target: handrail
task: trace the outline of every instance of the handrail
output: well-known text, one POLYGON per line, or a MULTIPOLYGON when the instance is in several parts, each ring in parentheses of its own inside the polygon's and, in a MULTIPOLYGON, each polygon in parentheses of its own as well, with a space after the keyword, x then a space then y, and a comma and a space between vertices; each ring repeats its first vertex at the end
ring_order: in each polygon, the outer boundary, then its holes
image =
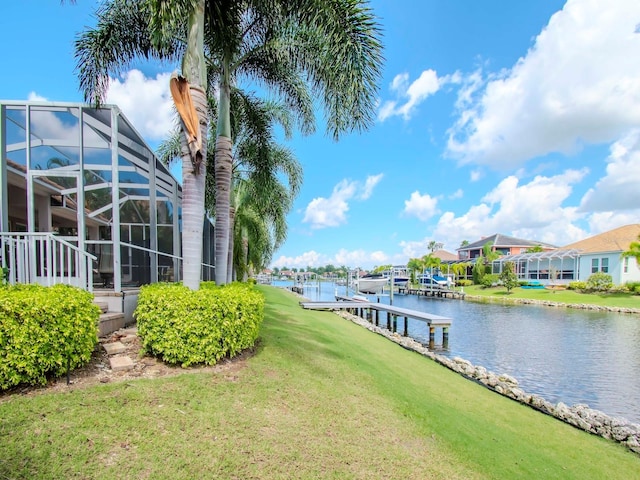
MULTIPOLYGON (((131 244, 125 242, 121 242, 122 247, 123 246, 132 248, 147 252, 152 254, 156 254, 183 261, 182 257, 158 251, 153 250, 143 247, 137 245, 131 244)), ((201 266, 215 269, 215 265, 208 264, 201 262, 201 266)))
POLYGON ((97 257, 58 237, 53 232, 0 232, 0 256, 2 263, 2 267, 8 269, 8 282, 14 285, 18 283, 36 283, 48 286, 60 283, 74 285, 91 292, 93 291, 93 262, 97 257))

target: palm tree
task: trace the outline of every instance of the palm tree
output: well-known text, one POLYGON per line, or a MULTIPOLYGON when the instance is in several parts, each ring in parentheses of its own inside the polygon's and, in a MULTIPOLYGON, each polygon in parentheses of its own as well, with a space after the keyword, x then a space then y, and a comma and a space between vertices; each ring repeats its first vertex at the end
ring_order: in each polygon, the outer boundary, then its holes
MULTIPOLYGON (((237 90, 232 97, 232 119, 235 142, 233 164, 232 186, 237 182, 246 182, 241 191, 247 192, 231 199, 243 200, 245 210, 249 204, 251 209, 269 228, 270 248, 264 252, 263 267, 270 259, 272 254, 285 241, 287 232, 286 216, 290 210, 302 184, 302 168, 290 151, 278 144, 275 140, 274 126, 278 124, 283 127, 286 138, 291 135, 292 118, 284 105, 269 101, 263 101, 237 90)), ((230 226, 233 233, 229 239, 229 263, 227 269, 227 282, 232 280, 235 253, 233 248, 237 234, 233 217, 238 215, 239 205, 232 201, 230 211, 230 226)), ((214 207, 209 207, 212 212, 214 207)))
POLYGON ((635 258, 637 263, 640 265, 640 235, 638 235, 638 241, 634 241, 630 243, 628 250, 624 251, 621 255, 623 257, 631 257, 635 258))
POLYGON ((416 258, 412 258, 407 262, 407 267, 410 271, 410 280, 412 284, 416 283, 416 272, 422 273, 425 267, 421 259, 416 258))
POLYGON ((431 240, 428 244, 428 247, 429 251, 433 253, 434 252, 439 249, 443 248, 444 244, 441 242, 436 242, 435 240, 431 240))
MULTIPOLYGON (((286 217, 300 188, 302 181, 302 168, 289 150, 277 144, 274 139, 274 126, 279 123, 287 137, 291 135, 291 119, 286 108, 281 104, 263 101, 235 89, 232 93, 231 121, 235 138, 233 172, 233 192, 230 218, 233 231, 229 247, 228 282, 245 276, 249 264, 260 270, 268 264, 274 251, 285 241, 287 230, 286 217), (246 253, 250 245, 250 255, 246 253)), ((179 155, 180 143, 177 133, 161 144, 157 152, 162 162, 168 164, 179 155)), ((209 169, 206 181, 206 210, 211 215, 215 210, 215 172, 209 169)), ((210 99, 210 106, 215 107, 215 99, 210 99)), ((213 157, 213 149, 208 149, 209 154, 213 157)), ((215 120, 210 123, 215 131, 215 120)))
MULTIPOLYGON (((173 82, 192 94, 200 127, 200 139, 206 138, 208 115, 203 86, 218 92, 215 168, 215 203, 216 283, 226 283, 230 232, 230 215, 232 183, 232 161, 231 91, 240 80, 254 81, 283 99, 298 121, 304 134, 314 130, 313 96, 325 107, 328 130, 336 140, 342 132, 363 130, 373 122, 376 105, 377 82, 380 76, 382 60, 379 30, 371 11, 364 2, 349 0, 318 2, 314 0, 208 0, 110 0, 98 10, 98 27, 83 34, 76 43, 79 75, 86 98, 99 102, 103 100, 110 74, 116 74, 135 58, 182 59, 182 75, 173 82), (205 70, 205 46, 209 68, 205 70)), ((204 207, 206 140, 198 147, 197 129, 189 128, 192 123, 183 117, 183 215, 193 220, 183 232, 185 264, 185 284, 198 289, 201 248, 193 248, 192 241, 200 246, 204 207), (187 255, 191 267, 187 278, 187 255)))
POLYGON ((330 2, 318 2, 314 0, 285 0, 236 2, 228 0, 221 2, 220 8, 213 8, 211 35, 207 37, 214 66, 211 70, 210 86, 219 91, 218 114, 215 162, 216 196, 215 226, 216 256, 216 283, 224 283, 227 279, 225 262, 228 257, 232 179, 232 135, 230 117, 231 91, 237 79, 243 77, 263 85, 283 98, 299 121, 304 132, 313 131, 313 106, 308 87, 325 108, 329 130, 337 140, 341 132, 364 129, 372 122, 376 101, 375 97, 382 59, 378 28, 369 9, 357 2, 346 0, 330 2))

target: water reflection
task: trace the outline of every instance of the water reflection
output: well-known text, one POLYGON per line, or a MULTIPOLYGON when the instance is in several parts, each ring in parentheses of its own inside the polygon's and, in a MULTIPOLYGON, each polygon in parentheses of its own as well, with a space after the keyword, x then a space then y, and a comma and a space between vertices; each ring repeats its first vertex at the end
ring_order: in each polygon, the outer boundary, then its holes
MULTIPOLYGON (((554 403, 561 401, 569 405, 584 403, 609 415, 622 417, 640 424, 640 319, 634 315, 528 305, 520 306, 482 303, 407 295, 394 295, 393 304, 400 307, 414 309, 452 318, 448 346, 443 346, 439 329, 432 349, 450 357, 459 356, 496 373, 506 373, 518 379, 521 387, 529 393, 535 393, 554 403)), ((305 296, 311 300, 333 300, 336 293, 347 295, 346 287, 325 282, 305 288, 305 296)), ((429 329, 424 322, 409 319, 408 330, 410 336, 427 346, 429 342, 429 329)), ((369 296, 370 300, 389 304, 389 296, 369 296)), ((398 331, 403 332, 404 319, 398 318, 398 331)), ((273 285, 287 286, 292 284, 277 282, 273 285)), ((386 317, 379 324, 386 326, 386 317)))

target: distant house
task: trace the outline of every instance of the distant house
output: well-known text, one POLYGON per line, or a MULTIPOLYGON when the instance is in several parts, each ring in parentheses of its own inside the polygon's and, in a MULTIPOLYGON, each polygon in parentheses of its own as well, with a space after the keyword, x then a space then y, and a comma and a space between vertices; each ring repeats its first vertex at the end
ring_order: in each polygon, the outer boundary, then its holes
POLYGON ((585 282, 591 274, 601 272, 611 274, 614 284, 623 284, 630 281, 640 281, 640 269, 635 258, 621 257, 621 253, 629 249, 630 242, 637 241, 640 231, 640 224, 630 224, 588 238, 565 246, 561 250, 568 250, 572 249, 579 250, 578 272, 577 279, 585 282))
POLYGON ((552 245, 537 241, 527 240, 496 233, 496 234, 481 239, 458 249, 458 259, 463 260, 471 260, 481 255, 484 247, 487 243, 492 243, 491 250, 499 253, 502 255, 514 255, 524 253, 528 250, 539 246, 544 251, 550 251, 558 248, 552 245))
POLYGON ((456 254, 449 252, 445 250, 436 250, 430 255, 435 258, 439 258, 442 262, 454 261, 458 260, 458 256, 456 254))
POLYGON ((493 262, 493 273, 500 273, 505 262, 511 262, 515 265, 516 273, 521 280, 541 280, 545 283, 566 283, 570 281, 587 281, 591 274, 601 272, 611 275, 614 284, 620 285, 630 281, 640 281, 640 269, 635 259, 621 256, 622 252, 628 250, 630 243, 637 240, 640 233, 640 224, 632 224, 608 231, 564 246, 555 250, 504 256, 493 262))

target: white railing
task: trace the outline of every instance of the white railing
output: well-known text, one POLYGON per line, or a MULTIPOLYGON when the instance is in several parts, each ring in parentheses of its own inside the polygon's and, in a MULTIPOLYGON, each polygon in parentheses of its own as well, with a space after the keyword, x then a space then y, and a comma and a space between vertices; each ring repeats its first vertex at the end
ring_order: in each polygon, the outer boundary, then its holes
POLYGON ((20 283, 27 284, 36 283, 48 286, 61 283, 77 286, 91 292, 93 291, 93 261, 98 260, 95 256, 62 239, 51 233, 0 232, 0 255, 2 263, 2 267, 8 271, 7 281, 13 285, 20 283))

